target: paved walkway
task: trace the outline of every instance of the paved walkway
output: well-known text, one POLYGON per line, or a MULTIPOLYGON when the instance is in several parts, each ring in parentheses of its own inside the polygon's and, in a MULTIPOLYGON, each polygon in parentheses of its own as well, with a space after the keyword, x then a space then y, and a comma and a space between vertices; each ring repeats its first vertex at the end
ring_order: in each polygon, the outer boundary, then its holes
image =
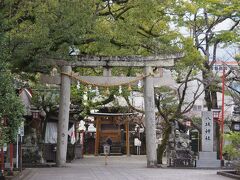
POLYGON ((25 170, 30 172, 24 178, 24 180, 232 180, 230 179, 216 174, 217 170, 188 169, 181 169, 159 168, 146 168, 146 156, 137 156, 125 157, 127 156, 115 157, 113 156, 108 158, 108 165, 104 165, 104 157, 85 156, 84 159, 76 160, 64 168, 48 168, 28 169, 25 170))

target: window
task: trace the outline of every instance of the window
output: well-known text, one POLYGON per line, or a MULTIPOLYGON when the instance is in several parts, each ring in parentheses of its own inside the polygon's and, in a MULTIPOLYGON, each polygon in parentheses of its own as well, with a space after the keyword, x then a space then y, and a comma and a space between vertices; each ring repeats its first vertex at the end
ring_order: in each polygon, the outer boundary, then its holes
POLYGON ((200 105, 194 105, 193 107, 193 111, 201 111, 202 110, 202 106, 200 105))
POLYGON ((200 105, 198 105, 197 108, 198 111, 201 111, 202 110, 202 106, 200 105))
POLYGON ((192 109, 194 110, 192 111, 196 111, 197 109, 196 105, 194 105, 192 109))

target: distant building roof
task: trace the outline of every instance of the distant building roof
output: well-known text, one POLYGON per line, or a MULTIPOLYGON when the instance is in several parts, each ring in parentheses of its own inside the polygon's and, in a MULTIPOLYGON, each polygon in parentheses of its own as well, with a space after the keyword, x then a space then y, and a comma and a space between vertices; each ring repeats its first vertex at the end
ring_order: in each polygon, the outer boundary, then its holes
POLYGON ((224 65, 222 64, 231 65, 236 65, 236 66, 240 64, 236 61, 217 61, 213 64, 216 65, 224 65))

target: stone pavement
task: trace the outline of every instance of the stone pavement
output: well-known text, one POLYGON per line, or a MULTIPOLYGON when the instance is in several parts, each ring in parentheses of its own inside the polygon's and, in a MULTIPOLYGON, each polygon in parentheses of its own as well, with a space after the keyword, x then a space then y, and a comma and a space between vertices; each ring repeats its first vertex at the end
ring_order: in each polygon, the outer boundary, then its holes
POLYGON ((46 168, 26 169, 25 177, 19 178, 17 179, 30 180, 232 180, 230 179, 216 174, 217 170, 191 169, 182 169, 160 168, 146 168, 146 156, 132 156, 128 157, 124 156, 112 156, 108 158, 108 165, 105 165, 104 157, 85 156, 83 159, 76 160, 69 164, 67 164, 67 167, 61 168, 51 167, 53 168, 46 168))

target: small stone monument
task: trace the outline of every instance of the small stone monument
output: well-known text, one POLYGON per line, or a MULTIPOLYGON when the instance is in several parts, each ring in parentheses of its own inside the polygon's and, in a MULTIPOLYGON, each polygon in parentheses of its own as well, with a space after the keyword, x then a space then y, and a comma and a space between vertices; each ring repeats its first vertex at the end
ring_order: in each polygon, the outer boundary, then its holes
POLYGON ((199 168, 216 168, 221 167, 221 165, 220 160, 217 160, 217 152, 214 152, 213 149, 213 112, 211 111, 203 111, 202 114, 202 151, 199 152, 199 158, 196 163, 196 167, 199 168))
POLYGON ((107 165, 107 158, 110 153, 110 145, 108 144, 104 144, 103 147, 103 149, 105 157, 105 165, 107 165))

